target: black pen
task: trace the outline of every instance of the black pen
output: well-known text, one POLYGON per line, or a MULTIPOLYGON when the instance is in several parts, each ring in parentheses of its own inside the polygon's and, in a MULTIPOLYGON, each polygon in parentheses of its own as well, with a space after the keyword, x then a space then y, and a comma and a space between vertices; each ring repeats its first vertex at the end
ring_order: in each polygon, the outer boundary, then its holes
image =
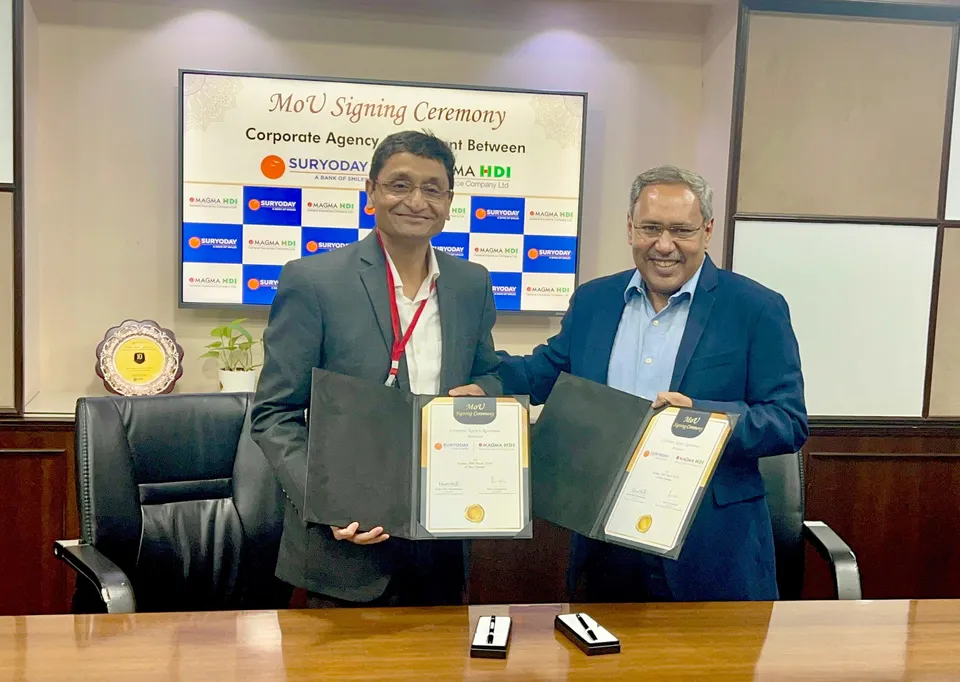
POLYGON ((487 637, 487 643, 492 645, 494 638, 495 620, 495 616, 491 616, 489 624, 489 631, 487 637))
POLYGON ((595 634, 590 628, 586 622, 579 613, 576 616, 578 620, 592 640, 596 640, 598 638, 595 634))

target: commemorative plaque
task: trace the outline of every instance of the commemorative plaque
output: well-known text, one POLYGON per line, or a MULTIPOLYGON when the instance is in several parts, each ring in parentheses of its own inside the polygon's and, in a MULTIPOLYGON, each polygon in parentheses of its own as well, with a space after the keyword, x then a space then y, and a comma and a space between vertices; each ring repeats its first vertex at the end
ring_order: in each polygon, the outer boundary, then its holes
POLYGON ((112 393, 127 396, 159 395, 171 392, 183 373, 182 364, 184 353, 171 330, 163 328, 153 320, 127 320, 108 330, 96 350, 96 373, 103 381, 105 388, 112 393))

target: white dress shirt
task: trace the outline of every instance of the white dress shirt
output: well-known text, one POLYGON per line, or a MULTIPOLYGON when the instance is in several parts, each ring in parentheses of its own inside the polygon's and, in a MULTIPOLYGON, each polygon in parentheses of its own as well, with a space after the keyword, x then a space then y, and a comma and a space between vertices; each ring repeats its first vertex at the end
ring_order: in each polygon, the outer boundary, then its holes
POLYGON ((427 301, 415 328, 405 348, 405 355, 411 392, 415 394, 434 395, 439 394, 442 346, 440 318, 436 288, 431 289, 431 285, 439 277, 439 269, 433 247, 429 251, 429 268, 427 276, 413 300, 404 296, 402 280, 389 254, 384 250, 387 262, 392 271, 402 338, 422 300, 427 301))

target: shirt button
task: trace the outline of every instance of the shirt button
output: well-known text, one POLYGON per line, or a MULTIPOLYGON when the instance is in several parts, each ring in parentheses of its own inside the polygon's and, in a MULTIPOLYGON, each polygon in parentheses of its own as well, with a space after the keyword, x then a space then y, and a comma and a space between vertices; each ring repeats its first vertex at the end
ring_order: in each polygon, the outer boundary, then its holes
POLYGON ((645 361, 645 363, 649 365, 650 364, 652 363, 652 358, 647 358, 645 361))
POLYGON ((652 324, 654 325, 652 326, 659 326, 659 320, 654 320, 652 324))

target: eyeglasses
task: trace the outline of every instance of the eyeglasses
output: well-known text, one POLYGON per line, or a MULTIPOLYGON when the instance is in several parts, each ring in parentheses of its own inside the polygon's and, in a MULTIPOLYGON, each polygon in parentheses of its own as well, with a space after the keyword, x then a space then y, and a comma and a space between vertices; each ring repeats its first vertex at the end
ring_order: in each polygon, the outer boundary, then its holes
POLYGON ((386 192, 395 197, 400 198, 404 198, 410 196, 415 190, 419 189, 422 196, 426 201, 434 203, 441 202, 452 196, 452 190, 446 190, 432 183, 417 185, 405 180, 396 180, 385 183, 379 182, 374 183, 380 185, 386 192))
POLYGON ((671 237, 675 240, 685 240, 694 237, 700 230, 703 226, 702 224, 696 227, 686 224, 665 225, 653 223, 642 223, 639 225, 632 225, 634 231, 644 238, 651 239, 658 239, 664 230, 668 231, 671 237))

